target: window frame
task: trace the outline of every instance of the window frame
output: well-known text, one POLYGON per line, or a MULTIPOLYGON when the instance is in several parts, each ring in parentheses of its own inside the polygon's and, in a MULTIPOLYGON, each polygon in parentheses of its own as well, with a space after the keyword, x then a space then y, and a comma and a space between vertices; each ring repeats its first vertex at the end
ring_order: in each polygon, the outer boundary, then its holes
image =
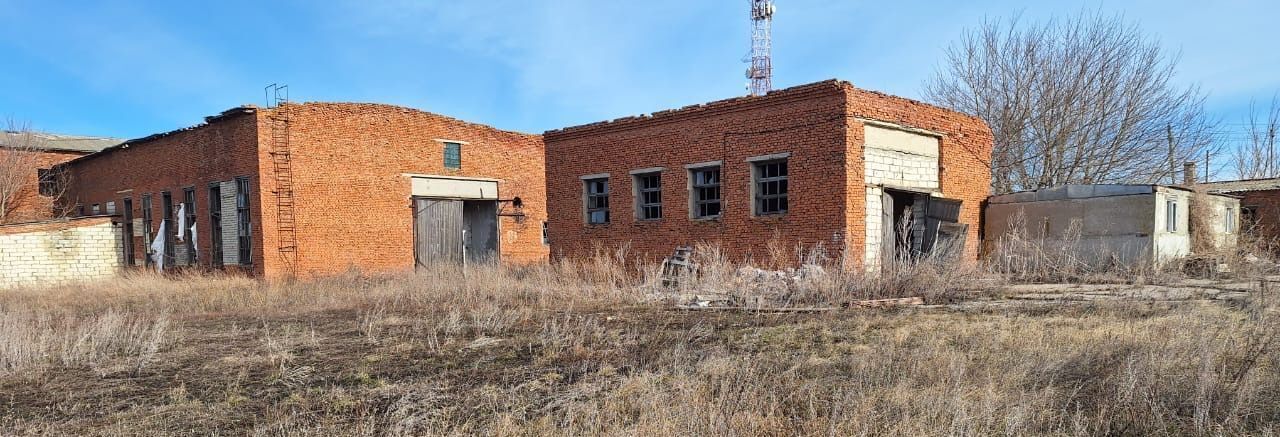
POLYGON ((443 153, 443 158, 442 163, 445 169, 460 170, 462 167, 462 154, 461 150, 463 143, 456 141, 442 141, 443 145, 442 151, 443 153))
POLYGON ((748 161, 752 164, 752 181, 753 215, 758 217, 777 216, 788 214, 789 209, 789 156, 774 157, 772 156, 764 159, 753 159, 748 161), (769 166, 780 166, 780 174, 765 177, 764 174, 769 166), (766 184, 777 183, 774 194, 764 194, 766 184), (770 201, 777 201, 775 209, 766 210, 765 206, 770 201))
POLYGON ((584 210, 585 214, 584 219, 585 223, 589 225, 606 225, 611 222, 610 201, 610 179, 608 175, 594 175, 582 177, 583 187, 584 210), (602 221, 595 221, 592 213, 603 212, 603 217, 602 221), (603 190, 598 192, 592 190, 596 183, 603 183, 603 190), (597 199, 601 199, 603 201, 596 202, 592 202, 597 199))
POLYGON ((154 233, 152 229, 153 219, 153 205, 152 196, 149 192, 141 195, 140 204, 143 223, 142 229, 143 235, 144 261, 144 266, 149 266, 153 264, 151 248, 154 233))
POLYGON ((1177 223, 1178 219, 1178 203, 1176 198, 1169 197, 1171 198, 1166 198, 1166 209, 1165 213, 1166 217, 1166 222, 1165 231, 1169 233, 1174 233, 1178 232, 1178 227, 1177 223))
POLYGON ((1236 224, 1235 209, 1229 205, 1224 207, 1224 233, 1229 234, 1234 234, 1236 231, 1236 224))
POLYGON ((192 266, 197 265, 198 260, 198 256, 190 228, 196 226, 197 215, 196 212, 196 198, 194 186, 183 187, 183 201, 186 227, 178 232, 183 236, 183 240, 187 250, 187 265, 192 266))
POLYGON ((236 187, 237 235, 239 246, 239 257, 240 265, 245 266, 249 266, 253 265, 252 251, 252 239, 253 241, 250 201, 251 186, 249 178, 245 176, 241 176, 234 179, 236 187))
POLYGON ((38 195, 45 197, 55 197, 59 194, 60 186, 57 169, 49 168, 37 169, 38 195))
POLYGON ((723 177, 723 167, 722 162, 715 162, 698 164, 687 166, 689 186, 689 214, 691 219, 698 220, 718 220, 724 215, 723 177), (700 182, 700 174, 715 171, 715 179, 714 183, 700 182), (703 205, 716 204, 717 214, 703 214, 703 205), (715 199, 702 199, 703 190, 715 190, 715 199))
POLYGON ((209 197, 210 235, 209 239, 211 252, 211 266, 216 267, 222 267, 224 264, 223 244, 222 240, 223 234, 221 215, 221 185, 217 182, 209 183, 209 197))
POLYGON ((632 175, 635 219, 639 221, 659 221, 663 219, 662 182, 662 171, 654 169, 634 171, 632 175), (645 187, 645 181, 650 178, 656 178, 656 185, 652 187, 645 187), (645 194, 656 194, 656 202, 649 202, 645 194), (656 216, 650 216, 649 211, 656 211, 656 216))

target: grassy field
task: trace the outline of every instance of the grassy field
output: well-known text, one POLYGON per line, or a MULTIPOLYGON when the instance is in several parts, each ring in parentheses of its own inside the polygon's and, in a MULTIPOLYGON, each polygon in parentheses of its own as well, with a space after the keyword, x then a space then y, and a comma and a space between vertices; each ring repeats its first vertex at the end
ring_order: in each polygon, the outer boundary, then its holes
MULTIPOLYGON (((612 266, 586 264, 518 269, 439 270, 410 277, 366 278, 355 276, 272 286, 239 278, 132 278, 74 287, 0 292, 0 435, 886 435, 1005 435, 1275 434, 1280 427, 1280 356, 1275 309, 1258 300, 1232 306, 1202 302, 1127 302, 1010 306, 964 311, 943 308, 849 309, 813 314, 677 311, 612 266)), ((866 297, 839 284, 818 294, 866 297)), ((957 298, 932 294, 930 300, 957 298)))

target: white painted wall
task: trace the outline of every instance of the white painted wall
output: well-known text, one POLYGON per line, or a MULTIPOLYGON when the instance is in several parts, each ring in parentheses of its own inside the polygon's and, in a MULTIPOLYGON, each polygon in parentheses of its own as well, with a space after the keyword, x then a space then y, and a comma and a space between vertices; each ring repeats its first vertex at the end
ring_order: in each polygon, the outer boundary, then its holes
POLYGON ((108 220, 94 225, 8 234, 0 234, 0 289, 23 286, 52 285, 115 277, 122 267, 122 257, 119 244, 121 240, 120 230, 108 220))

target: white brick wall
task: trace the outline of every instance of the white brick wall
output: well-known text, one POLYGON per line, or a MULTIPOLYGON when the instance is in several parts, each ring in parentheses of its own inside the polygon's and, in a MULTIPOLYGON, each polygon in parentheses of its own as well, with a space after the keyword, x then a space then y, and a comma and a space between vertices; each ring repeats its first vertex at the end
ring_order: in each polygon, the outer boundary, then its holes
POLYGON ((64 229, 0 235, 0 289, 31 285, 48 285, 113 277, 119 273, 122 266, 119 229, 109 222, 94 225, 64 229))
MULTIPOLYGON (((936 193, 940 188, 939 182, 938 139, 927 135, 867 125, 865 129, 867 142, 864 146, 865 176, 867 186, 866 195, 866 214, 865 265, 869 272, 878 270, 882 244, 882 187, 903 188, 936 193)), ((912 231, 922 235, 923 230, 921 209, 913 208, 916 223, 912 231)), ((919 235, 913 241, 920 241, 919 235)))

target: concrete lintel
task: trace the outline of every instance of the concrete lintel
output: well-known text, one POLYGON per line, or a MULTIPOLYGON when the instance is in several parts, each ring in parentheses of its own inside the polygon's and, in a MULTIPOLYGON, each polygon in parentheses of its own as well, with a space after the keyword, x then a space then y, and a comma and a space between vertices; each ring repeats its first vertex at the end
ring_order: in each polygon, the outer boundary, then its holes
POLYGON ((457 176, 435 175, 428 174, 406 173, 402 173, 401 176, 405 177, 414 178, 437 179, 446 179, 453 180, 472 181, 501 182, 501 179, 478 177, 465 177, 457 176))
POLYGON ((865 124, 890 129, 898 130, 913 133, 943 138, 943 134, 938 132, 917 128, 879 120, 863 118, 856 118, 856 120, 865 124))
POLYGON ((445 139, 441 139, 437 138, 432 140, 442 143, 455 143, 463 145, 471 144, 470 143, 466 141, 457 140, 445 139))
POLYGON ((580 176, 580 180, 601 179, 606 179, 610 177, 610 173, 598 173, 596 174, 592 174, 580 176))
POLYGON ((792 154, 789 152, 778 153, 751 157, 745 159, 745 162, 757 162, 777 160, 789 158, 792 154))
POLYGON ((664 167, 649 167, 651 168, 646 168, 631 170, 628 174, 634 175, 652 173, 656 173, 665 171, 667 169, 664 167))
POLYGON ((719 166, 723 166, 723 161, 718 160, 716 161, 709 161, 683 165, 687 169, 692 169, 710 167, 719 166))

